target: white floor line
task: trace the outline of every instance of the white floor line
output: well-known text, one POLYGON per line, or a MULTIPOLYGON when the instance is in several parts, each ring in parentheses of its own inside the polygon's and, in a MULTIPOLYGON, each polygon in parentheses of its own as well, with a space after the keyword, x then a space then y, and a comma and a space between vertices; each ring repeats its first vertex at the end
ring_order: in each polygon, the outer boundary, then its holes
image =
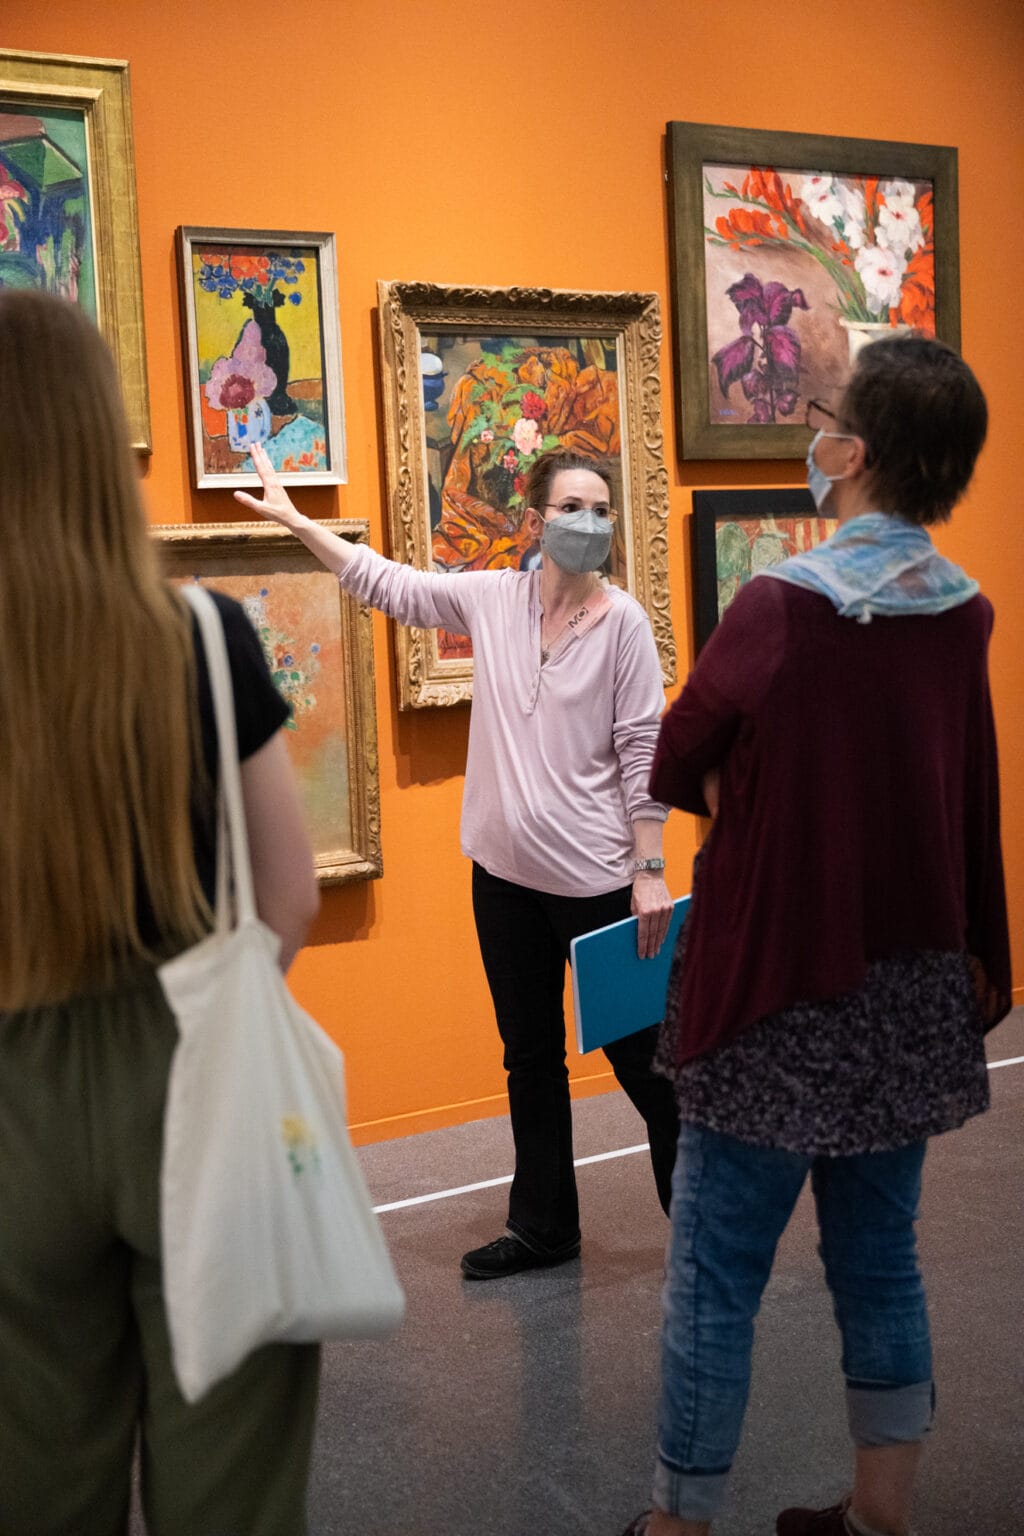
MULTIPOLYGON (((407 1208, 511 1183, 512 1174, 384 1204, 374 1207, 376 1214, 407 1208)), ((647 1151, 648 1143, 635 1145, 574 1160, 574 1166, 579 1167, 647 1151)), ((988 1070, 1024 1063, 1024 1055, 988 1063, 988 1070)))
MULTIPOLYGON (((513 1176, 508 1175, 492 1179, 380 1205, 373 1208, 377 1214, 410 1207, 510 1183, 513 1176)), ((648 1144, 644 1143, 639 1145, 594 1155, 574 1160, 574 1166, 578 1167, 629 1155, 648 1150, 648 1144)))

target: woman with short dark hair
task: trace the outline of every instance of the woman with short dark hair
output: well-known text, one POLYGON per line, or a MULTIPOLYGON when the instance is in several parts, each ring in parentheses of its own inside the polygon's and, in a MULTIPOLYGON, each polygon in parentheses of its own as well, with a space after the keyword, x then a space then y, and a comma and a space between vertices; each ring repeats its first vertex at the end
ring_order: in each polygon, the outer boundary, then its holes
POLYGON ((1000 846, 997 757, 986 665, 993 611, 973 580, 935 551, 925 526, 946 519, 967 486, 987 429, 985 399, 967 364, 941 343, 911 335, 864 348, 840 402, 811 402, 808 480, 818 506, 841 525, 831 540, 750 580, 721 619, 663 724, 651 785, 660 800, 715 819, 696 868, 692 906, 672 974, 660 1055, 674 1080, 681 1116, 662 1342, 662 1392, 653 1509, 629 1527, 636 1536, 704 1536, 720 1508, 745 1412, 754 1319, 779 1240, 809 1172, 816 1202, 824 1267, 842 1337, 848 1416, 857 1456, 852 1497, 827 1510, 789 1509, 777 1518, 779 1536, 907 1536, 912 1482, 934 1409, 929 1324, 913 1235, 927 1138, 958 1126, 989 1104, 983 1035, 1010 1010, 1009 950, 1000 846))

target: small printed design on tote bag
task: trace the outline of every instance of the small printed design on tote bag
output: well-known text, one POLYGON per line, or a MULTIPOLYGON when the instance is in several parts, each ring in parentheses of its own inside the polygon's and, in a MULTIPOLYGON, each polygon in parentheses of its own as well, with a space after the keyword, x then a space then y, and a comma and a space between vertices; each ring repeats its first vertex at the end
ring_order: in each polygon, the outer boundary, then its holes
POLYGON ((281 1118, 281 1129, 289 1163, 296 1178, 300 1177, 305 1171, 320 1172, 321 1163, 315 1135, 302 1115, 289 1115, 281 1118))

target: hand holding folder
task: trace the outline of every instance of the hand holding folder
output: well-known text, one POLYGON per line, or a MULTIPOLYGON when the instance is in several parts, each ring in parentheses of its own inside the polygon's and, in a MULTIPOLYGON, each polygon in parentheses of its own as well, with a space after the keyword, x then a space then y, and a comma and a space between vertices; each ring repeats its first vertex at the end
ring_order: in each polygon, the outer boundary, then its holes
POLYGON ((641 960, 637 954, 637 917, 632 917, 571 940, 571 964, 577 1047, 582 1054, 662 1021, 669 973, 678 935, 690 904, 690 895, 677 899, 666 938, 655 958, 641 960))

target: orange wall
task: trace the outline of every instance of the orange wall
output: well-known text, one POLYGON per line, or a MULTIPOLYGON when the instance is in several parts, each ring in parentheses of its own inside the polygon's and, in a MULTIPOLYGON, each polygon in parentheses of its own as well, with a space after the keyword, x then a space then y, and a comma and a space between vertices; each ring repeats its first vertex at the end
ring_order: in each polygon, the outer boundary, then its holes
MULTIPOLYGON (((963 348, 989 395, 993 423, 974 491, 940 544, 978 578, 998 608, 992 665, 1003 764, 1004 831, 1019 982, 1024 964, 1024 622, 1020 476, 1024 391, 1017 310, 1024 217, 1020 196, 1022 37, 1019 1, 871 0, 834 9, 815 0, 736 0, 720 9, 685 0, 509 8, 397 0, 392 4, 251 0, 237 7, 116 0, 4 0, 0 46, 128 59, 131 65, 142 262, 154 449, 146 486, 154 520, 230 520, 236 510, 228 492, 190 491, 173 244, 177 224, 334 230, 337 236, 350 484, 304 495, 311 516, 368 516, 374 545, 386 548, 374 305, 377 278, 659 291, 666 307, 663 370, 667 456, 672 484, 670 554, 675 626, 684 667, 691 633, 684 526, 692 487, 802 484, 803 465, 677 464, 668 317, 669 282, 661 140, 669 118, 960 146, 963 348)), ((314 937, 292 972, 297 993, 347 1050, 352 1120, 365 1141, 502 1110, 500 1056, 472 931, 467 870, 456 838, 467 728, 465 711, 397 715, 387 623, 375 618, 385 879, 327 892, 314 937)), ((695 823, 673 816, 667 839, 674 890, 686 890, 695 823)), ((608 1087, 611 1080, 590 1060, 572 1066, 581 1093, 608 1087)))

